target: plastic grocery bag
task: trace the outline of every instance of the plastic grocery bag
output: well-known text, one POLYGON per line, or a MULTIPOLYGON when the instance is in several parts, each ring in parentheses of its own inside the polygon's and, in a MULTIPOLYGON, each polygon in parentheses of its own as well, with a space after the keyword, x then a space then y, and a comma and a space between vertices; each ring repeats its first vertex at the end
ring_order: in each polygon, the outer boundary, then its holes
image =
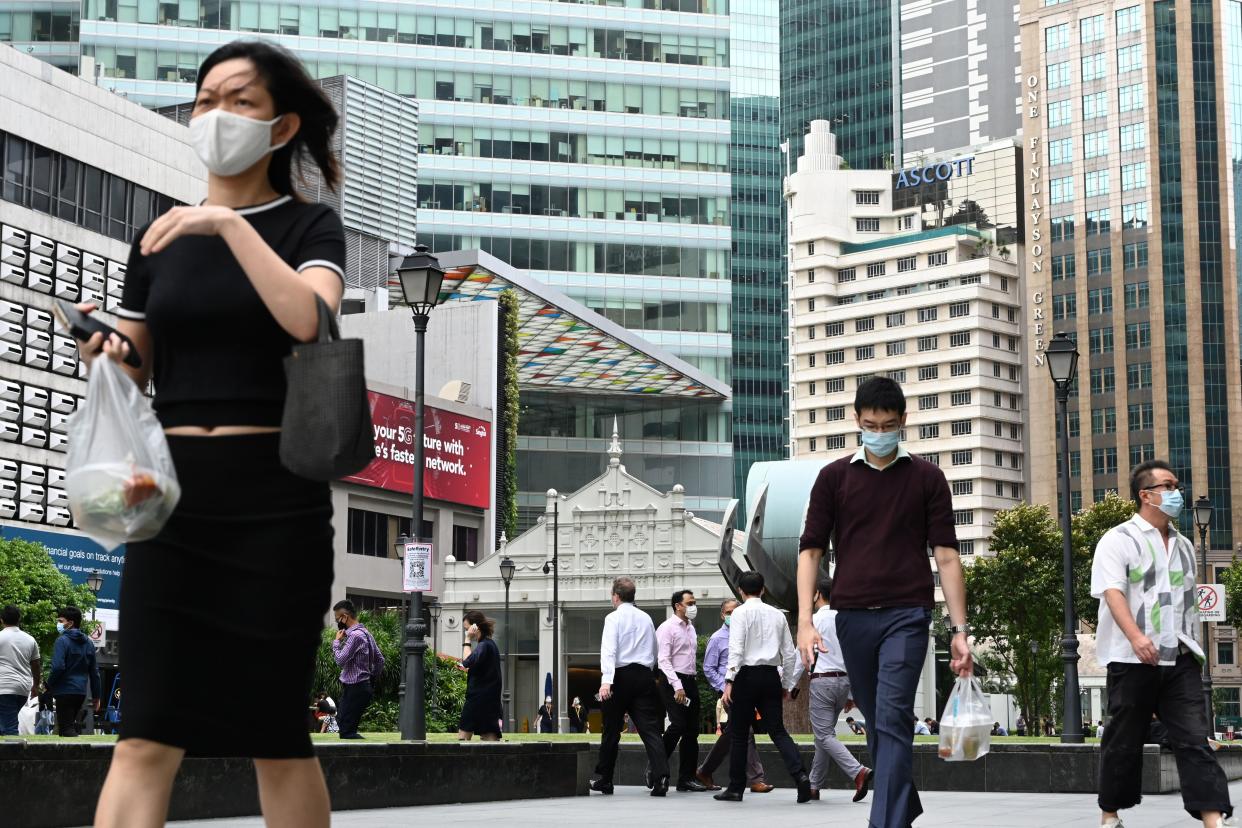
POLYGON ((993 721, 989 701, 983 693, 979 681, 972 676, 957 678, 940 721, 939 756, 947 761, 974 761, 989 752, 992 725, 993 721))
POLYGON ((180 496, 180 488, 162 427, 136 384, 109 358, 97 358, 91 366, 85 403, 71 416, 68 425, 69 447, 65 482, 74 525, 109 550, 125 542, 149 539, 157 534, 175 508, 180 496))

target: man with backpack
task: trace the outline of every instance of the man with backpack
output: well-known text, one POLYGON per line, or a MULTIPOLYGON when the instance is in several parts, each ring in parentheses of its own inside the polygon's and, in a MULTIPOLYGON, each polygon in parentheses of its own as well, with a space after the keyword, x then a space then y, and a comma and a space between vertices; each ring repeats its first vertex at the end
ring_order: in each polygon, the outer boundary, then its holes
POLYGON ((332 646, 334 658, 341 670, 340 681, 343 690, 337 712, 340 739, 361 739, 358 729, 361 719, 374 694, 374 685, 383 674, 384 660, 374 636, 358 621, 356 607, 348 600, 341 600, 333 607, 338 628, 338 632, 332 646))

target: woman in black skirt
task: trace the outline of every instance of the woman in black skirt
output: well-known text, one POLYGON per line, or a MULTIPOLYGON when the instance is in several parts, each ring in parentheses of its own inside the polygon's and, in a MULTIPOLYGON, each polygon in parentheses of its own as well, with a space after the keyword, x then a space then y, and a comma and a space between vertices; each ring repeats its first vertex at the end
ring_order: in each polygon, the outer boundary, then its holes
POLYGON ((458 734, 459 740, 468 741, 477 733, 483 741, 499 741, 501 732, 500 723, 503 717, 501 660, 499 650, 493 638, 493 623, 481 612, 472 609, 463 619, 466 629, 462 666, 468 671, 466 697, 461 716, 458 734))
MULTIPOLYGON (((285 388, 282 360, 295 342, 317 338, 317 295, 336 309, 343 294, 344 237, 340 219, 331 208, 303 201, 293 190, 294 165, 312 164, 331 188, 340 176, 329 145, 339 117, 294 56, 268 43, 238 41, 215 50, 201 66, 190 128, 191 144, 210 172, 204 203, 170 210, 138 233, 130 254, 118 325, 141 353, 142 369, 124 368, 141 387, 154 379, 154 408, 164 428, 183 492, 175 512, 157 537, 128 545, 119 606, 126 621, 125 716, 96 814, 96 826, 159 826, 165 822, 173 780, 183 757, 253 757, 267 826, 327 827, 331 816, 327 789, 307 731, 304 710, 334 574, 329 484, 299 478, 281 466, 278 452, 285 388), (204 725, 200 711, 214 707, 220 680, 263 699, 204 725), (223 654, 212 669, 185 646, 191 638, 223 654)), ((97 336, 82 345, 82 357, 122 359, 127 345, 97 336)))

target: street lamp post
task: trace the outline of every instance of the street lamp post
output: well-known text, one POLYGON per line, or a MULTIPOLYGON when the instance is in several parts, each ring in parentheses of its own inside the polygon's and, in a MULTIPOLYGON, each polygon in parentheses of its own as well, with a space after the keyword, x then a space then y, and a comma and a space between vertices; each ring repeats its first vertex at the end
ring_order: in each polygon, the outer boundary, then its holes
MULTIPOLYGON (((513 728, 512 719, 512 705, 509 675, 511 642, 513 632, 510 623, 510 587, 516 568, 514 561, 505 555, 499 565, 500 572, 505 588, 505 613, 504 622, 505 642, 504 665, 502 672, 503 699, 505 707, 505 717, 506 729, 512 733, 513 728)), ((501 543, 503 549, 506 539, 502 533, 501 543)))
POLYGON ((1029 645, 1030 650, 1032 657, 1032 675, 1033 691, 1032 696, 1034 709, 1032 713, 1032 720, 1030 724, 1031 735, 1042 735, 1042 726, 1038 715, 1039 709, 1039 698, 1038 661, 1039 645, 1038 641, 1032 640, 1029 645))
MULTIPOLYGON (((412 312, 416 334, 416 359, 413 498, 411 537, 418 541, 429 540, 422 537, 425 463, 424 424, 425 411, 424 388, 425 361, 425 336, 431 310, 438 304, 444 275, 437 259, 429 253, 426 245, 417 245, 414 253, 406 257, 396 269, 403 295, 412 312)), ((399 717, 402 740, 426 740, 425 718, 424 655, 426 648, 426 626, 422 616, 422 593, 417 591, 411 594, 411 610, 407 615, 404 654, 407 691, 402 697, 399 717)))
POLYGON ((438 599, 433 599, 428 606, 428 611, 431 622, 432 636, 433 670, 433 680, 432 684, 434 697, 438 698, 439 687, 438 678, 439 659, 438 654, 438 628, 442 607, 438 599))
POLYGON ((1077 664, 1079 660, 1074 599, 1073 547, 1072 543, 1068 419, 1068 401, 1070 387, 1074 380, 1079 355, 1074 341, 1067 333, 1054 334, 1045 351, 1050 374, 1054 382, 1058 413, 1060 470, 1059 480, 1061 489, 1060 514, 1063 544, 1064 633, 1062 643, 1064 667, 1064 720, 1061 737, 1062 743, 1080 743, 1084 742, 1077 664))
MULTIPOLYGON (((91 609, 91 620, 93 625, 96 620, 96 610, 98 599, 98 595, 102 588, 103 582, 103 578, 101 574, 98 570, 92 570, 88 576, 86 582, 95 599, 91 609)), ((86 723, 88 731, 93 734, 94 732, 94 713, 93 704, 86 704, 86 714, 87 718, 86 723)))
MULTIPOLYGON (((1207 556, 1207 536, 1213 514, 1213 505, 1207 496, 1200 496, 1194 504, 1194 519, 1199 532, 1202 576, 1202 583, 1209 583, 1213 580, 1209 575, 1207 556)), ((1210 622, 1202 621, 1202 644, 1205 656, 1202 671, 1202 682, 1209 733, 1214 733, 1214 714, 1210 640, 1210 622)))
POLYGON ((555 725, 555 732, 560 733, 559 658, 559 575, 558 559, 559 539, 559 507, 560 497, 555 489, 548 489, 547 497, 552 498, 554 503, 553 524, 553 542, 552 559, 550 563, 545 562, 543 569, 545 575, 551 571, 553 579, 552 621, 553 631, 553 659, 552 688, 555 725))

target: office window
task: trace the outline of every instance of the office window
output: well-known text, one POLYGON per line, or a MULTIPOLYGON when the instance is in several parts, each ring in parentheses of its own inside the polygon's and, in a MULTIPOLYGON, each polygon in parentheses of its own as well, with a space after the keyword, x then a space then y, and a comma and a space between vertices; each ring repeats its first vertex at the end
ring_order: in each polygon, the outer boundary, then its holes
POLYGON ((1076 318, 1076 295, 1072 293, 1052 296, 1052 317, 1054 321, 1058 321, 1076 318))
POLYGON ((1093 474, 1098 475, 1115 475, 1118 473, 1117 456, 1117 449, 1114 447, 1096 448, 1092 450, 1092 460, 1093 474))
POLYGON ((972 393, 969 389, 962 391, 956 391, 951 393, 951 406, 959 406, 970 405, 972 401, 972 393))
POLYGON ((963 556, 969 555, 973 555, 975 551, 975 544, 974 540, 959 540, 959 554, 963 556))
POLYGON ((1131 124, 1120 126, 1120 139, 1121 149, 1123 152, 1146 148, 1147 144, 1147 138, 1146 125, 1143 121, 1131 124))
POLYGON ((967 496, 973 494, 973 480, 965 480, 963 481, 953 481, 951 485, 951 494, 954 496, 967 496))
POLYGON ((1091 412, 1092 424, 1092 434, 1095 435, 1107 434, 1116 432, 1116 414, 1115 407, 1109 407, 1093 408, 1091 412))
POLYGON ((1068 23, 1061 23, 1061 24, 1050 26, 1045 29, 1045 52, 1052 52, 1067 48, 1070 46, 1070 27, 1068 23))
POLYGON ((906 381, 906 371, 903 369, 899 370, 887 371, 887 376, 899 384, 904 384, 906 381))
POLYGON ((1062 138, 1054 140, 1048 142, 1048 164, 1053 165, 1072 163, 1072 138, 1062 138))
POLYGON ((879 232, 880 228, 880 220, 877 218, 862 218, 856 220, 856 232, 879 232))
POLYGON ((939 425, 936 424, 919 425, 919 439, 924 440, 931 439, 935 439, 939 437, 939 425))
POLYGON ((1140 390, 1152 388, 1152 366, 1150 362, 1128 364, 1126 368, 1127 374, 1127 388, 1130 390, 1140 390))
POLYGON ((880 191, 855 191, 855 199, 856 205, 878 205, 880 202, 880 191))
POLYGON ((866 299, 869 301, 873 301, 878 300, 884 298, 886 292, 882 290, 878 291, 871 291, 866 294, 866 299))
POLYGON ((1106 247, 1094 250, 1087 251, 1087 276, 1091 277, 1109 273, 1111 270, 1111 248, 1106 247))
POLYGON ((1073 201, 1074 197, 1074 189, 1072 176, 1051 179, 1049 183, 1049 203, 1054 204, 1065 203, 1073 201))
POLYGON ((351 554, 385 558, 390 557, 395 537, 390 539, 390 523, 393 519, 390 515, 361 509, 349 508, 347 516, 347 553, 351 554))
POLYGON ((1145 93, 1145 84, 1139 83, 1130 85, 1121 86, 1118 91, 1119 113, 1141 110, 1145 107, 1146 98, 1145 93))
POLYGON ((828 436, 825 440, 825 450, 842 450, 846 448, 846 439, 845 435, 834 435, 832 436, 828 436))
POLYGON ((810 409, 808 412, 808 423, 813 424, 817 423, 817 411, 814 409, 810 409))
POLYGON ((1050 263, 1053 282, 1073 279, 1076 274, 1076 260, 1073 254, 1052 255, 1050 263))
POLYGON ((971 362, 968 360, 964 361, 957 361, 950 364, 951 376, 956 377, 969 375, 971 370, 971 362))
POLYGON ((808 312, 814 312, 816 309, 816 299, 811 297, 808 301, 808 312))
POLYGON ((886 262, 871 263, 867 267, 867 277, 869 278, 886 275, 886 262))
POLYGON ((1126 346, 1127 350, 1133 350, 1151 347, 1151 335, 1149 322, 1126 324, 1126 346))
POLYGON ((909 272, 915 270, 917 266, 917 256, 908 256, 897 259, 897 263, 898 273, 909 272))
POLYGON ((845 353, 843 349, 837 349, 828 351, 824 352, 825 362, 826 366, 843 364, 845 360, 845 353))
POLYGON ((817 449, 817 442, 816 438, 810 438, 808 442, 809 442, 809 451, 814 453, 817 449))
POLYGON ((1155 458, 1154 443, 1145 443, 1139 444, 1131 443, 1129 456, 1130 460, 1129 466, 1132 468, 1142 463, 1155 458))
POLYGON ((1101 131, 1088 132, 1083 135, 1084 152, 1084 156, 1087 160, 1108 155, 1109 151, 1109 136, 1107 130, 1099 130, 1101 131))
POLYGON ((1146 227, 1149 223, 1149 210, 1147 202, 1136 202, 1128 204, 1123 204, 1123 227, 1127 229, 1146 227))
POLYGON ((812 241, 807 243, 806 249, 807 255, 815 255, 815 243, 812 241))
POLYGON ((975 514, 974 510, 955 510, 953 514, 954 516, 954 524, 957 526, 973 525, 975 520, 975 514))
POLYGON ((807 385, 807 390, 808 396, 812 396, 816 395, 817 391, 817 387, 815 382, 809 382, 807 385))
POLYGON ((939 394, 919 395, 918 402, 918 407, 920 411, 936 409, 939 407, 939 394))
POLYGON ((806 273, 807 283, 811 284, 815 282, 815 269, 811 268, 806 273))
POLYGON ((918 322, 921 323, 936 321, 938 314, 938 309, 934 307, 930 307, 928 308, 922 308, 918 309, 918 322))
POLYGON ((842 377, 827 379, 824 384, 826 394, 837 393, 843 392, 845 389, 845 379, 842 377))
POLYGON ((918 340, 918 352, 924 352, 938 349, 938 336, 929 336, 927 337, 920 337, 918 340))
POLYGON ((833 406, 825 409, 825 420, 828 422, 833 422, 845 420, 845 406, 833 406))
POLYGON ((890 313, 886 315, 886 326, 890 328, 904 326, 905 324, 905 316, 904 312, 897 312, 895 313, 890 313))
POLYGON ((951 422, 951 432, 952 436, 963 436, 972 434, 973 424, 971 420, 960 420, 951 422))
POLYGON ((1090 369, 1089 380, 1090 378, 1090 387, 1092 395, 1110 394, 1115 392, 1115 369, 1112 367, 1096 367, 1090 369))
POLYGON ((874 346, 869 345, 856 348, 855 353, 855 357, 856 361, 862 361, 874 358, 874 346))
POLYGON ((1130 164, 1125 164, 1121 166, 1122 182, 1122 191, 1143 188, 1147 186, 1147 166, 1145 162, 1130 164))
POLYGON ((1222 665, 1234 665, 1234 642, 1218 640, 1216 644, 1217 650, 1217 664, 1222 665))
POLYGON ((1075 236, 1075 225, 1073 216, 1060 216, 1050 218, 1050 237, 1053 242, 1067 241, 1072 240, 1075 236))
POLYGON ((1111 214, 1108 208, 1102 209, 1088 210, 1086 214, 1086 230, 1088 236, 1107 234, 1111 231, 1111 214))
POLYGON ((1103 91, 1099 92, 1089 93, 1082 96, 1082 113, 1084 121, 1107 116, 1107 93, 1103 91))
POLYGON ((1081 65, 1082 81, 1087 82, 1100 79, 1104 77, 1107 71, 1106 58, 1105 53, 1095 53, 1088 55, 1084 55, 1081 60, 1081 65))
POLYGON ((1113 306, 1112 287, 1103 287, 1089 290, 1087 299, 1088 315, 1108 314, 1112 312, 1113 306))
POLYGON ((938 366, 924 366, 919 368, 918 377, 919 381, 933 380, 938 379, 938 366))
POLYGON ((463 561, 477 563, 479 558, 478 539, 479 529, 475 527, 455 526, 453 528, 453 554, 457 561, 463 561))
POLYGON ((837 278, 838 283, 848 283, 856 280, 856 273, 854 268, 846 268, 838 271, 837 278))
POLYGON ((805 331, 804 338, 806 340, 816 340, 816 326, 808 326, 803 329, 805 331))
POLYGON ((808 363, 807 367, 812 368, 816 367, 816 354, 812 353, 813 354, 808 355, 808 363))
POLYGON ((838 321, 834 322, 825 323, 824 328, 825 329, 824 333, 826 337, 834 337, 844 335, 844 321, 838 321))
POLYGON ((1085 173, 1085 193, 1086 197, 1095 197, 1107 195, 1110 190, 1110 175, 1108 170, 1096 170, 1085 173))
POLYGON ((1049 127, 1056 127, 1065 126, 1071 123, 1072 117, 1072 106, 1069 100, 1052 101, 1047 104, 1048 121, 1049 127))
POLYGON ((1047 76, 1046 89, 1050 91, 1069 86, 1071 82, 1070 62, 1066 61, 1060 62, 1052 63, 1047 65, 1047 76))
POLYGON ((973 450, 961 450, 952 452, 951 457, 951 462, 953 466, 968 465, 973 463, 973 450))
POLYGON ((1150 430, 1154 428, 1154 416, 1153 403, 1149 402, 1133 404, 1128 406, 1128 423, 1130 431, 1150 430))
POLYGON ((960 302, 958 303, 953 303, 949 305, 950 318, 957 318, 969 315, 970 311, 970 306, 969 302, 960 302))
POLYGON ((1144 65, 1144 56, 1142 43, 1125 46, 1117 49, 1117 69, 1118 73, 1122 73, 1141 70, 1144 65))
POLYGON ((948 264, 948 251, 938 251, 927 255, 927 265, 930 267, 942 266, 948 264))
POLYGON ((886 347, 886 355, 891 357, 894 356, 904 355, 906 352, 906 343, 903 339, 902 341, 887 342, 886 347))
POLYGON ((873 331, 875 327, 875 321, 874 317, 865 317, 854 320, 856 332, 866 332, 873 331))
POLYGON ((1088 338, 1090 354, 1097 354, 1112 353, 1114 350, 1114 332, 1111 326, 1090 329, 1088 338))
POLYGON ((1116 31, 1118 35, 1141 31, 1142 25, 1142 8, 1138 5, 1117 10, 1115 14, 1116 22, 1116 31))
POLYGON ((964 332, 959 332, 950 334, 950 347, 959 347, 966 346, 971 344, 971 332, 968 331, 964 332))
POLYGON ((1149 285, 1147 281, 1129 283, 1124 286, 1124 298, 1126 310, 1134 310, 1148 307, 1150 302, 1150 296, 1149 285))
POLYGON ((1085 44, 1103 40, 1105 36, 1105 21, 1103 13, 1093 16, 1081 18, 1079 22, 1080 30, 1080 42, 1085 44))

